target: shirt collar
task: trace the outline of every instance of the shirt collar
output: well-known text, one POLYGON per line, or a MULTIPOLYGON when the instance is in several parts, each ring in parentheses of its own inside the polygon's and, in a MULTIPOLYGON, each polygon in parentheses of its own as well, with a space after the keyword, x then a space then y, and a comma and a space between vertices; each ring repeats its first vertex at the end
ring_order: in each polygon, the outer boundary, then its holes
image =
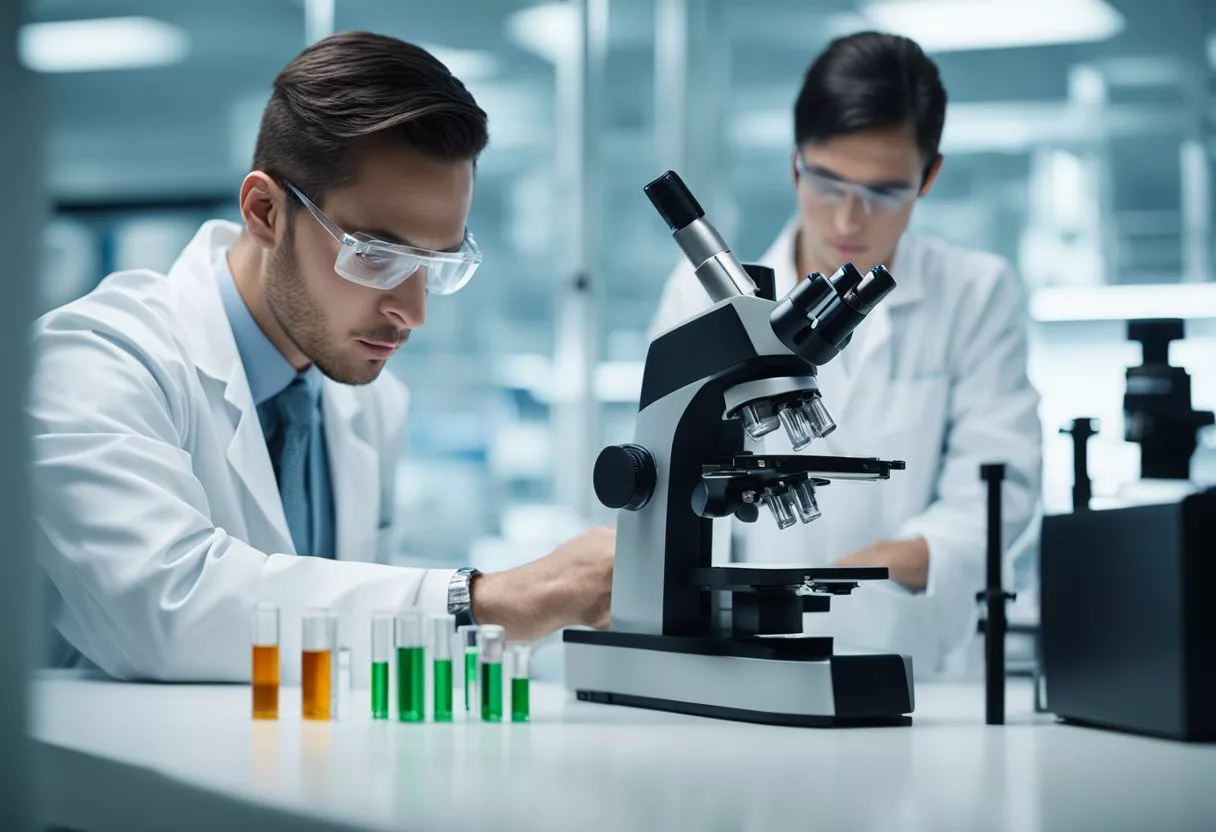
POLYGON ((217 249, 213 263, 214 271, 223 304, 249 384, 255 405, 260 405, 273 398, 298 377, 305 378, 314 397, 320 392, 320 376, 314 364, 300 374, 266 336, 253 317, 237 288, 227 260, 228 248, 217 249))

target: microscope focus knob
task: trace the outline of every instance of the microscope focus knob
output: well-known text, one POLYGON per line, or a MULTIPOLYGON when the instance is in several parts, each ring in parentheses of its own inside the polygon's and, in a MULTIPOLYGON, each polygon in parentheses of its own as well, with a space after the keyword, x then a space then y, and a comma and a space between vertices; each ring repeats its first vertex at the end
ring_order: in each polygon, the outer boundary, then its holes
POLYGON ((649 501, 654 491, 656 482, 656 470, 653 457, 645 447, 634 444, 605 447, 597 459, 594 469, 594 485, 596 493, 602 504, 609 508, 635 511, 644 507, 649 501))

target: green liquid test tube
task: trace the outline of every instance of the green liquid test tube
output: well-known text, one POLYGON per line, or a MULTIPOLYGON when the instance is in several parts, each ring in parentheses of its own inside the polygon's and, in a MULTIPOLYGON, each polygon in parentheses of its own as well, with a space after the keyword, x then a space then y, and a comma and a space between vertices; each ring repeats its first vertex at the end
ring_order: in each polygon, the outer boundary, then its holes
POLYGON ((505 643, 505 632, 502 627, 495 625, 481 626, 480 635, 481 697, 481 720, 487 722, 501 722, 503 714, 503 663, 505 643))
POLYGON ((394 633, 394 615, 390 613, 378 613, 373 616, 371 638, 371 706, 372 718, 376 720, 389 720, 390 700, 389 689, 394 633))
POLYGON ((511 722, 530 722, 530 645, 521 643, 507 644, 507 662, 511 680, 511 722))
POLYGON ((422 722, 425 718, 425 652, 421 615, 415 612, 405 612, 398 615, 396 619, 397 674, 398 720, 404 722, 422 722))
POLYGON ((478 690, 478 666, 480 635, 480 628, 476 625, 465 625, 458 628, 458 637, 457 641, 464 660, 463 682, 465 710, 468 718, 475 719, 480 711, 480 700, 478 690))
POLYGON ((455 617, 448 613, 431 617, 431 645, 433 661, 433 718, 435 722, 451 722, 453 718, 453 692, 452 659, 455 617))

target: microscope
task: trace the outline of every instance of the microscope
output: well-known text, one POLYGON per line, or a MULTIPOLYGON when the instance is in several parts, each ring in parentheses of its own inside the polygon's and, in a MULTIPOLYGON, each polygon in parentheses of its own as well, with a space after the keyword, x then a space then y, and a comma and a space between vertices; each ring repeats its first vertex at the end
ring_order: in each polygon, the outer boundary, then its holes
POLYGON ((603 505, 619 510, 610 630, 566 630, 566 684, 580 700, 771 724, 818 726, 909 724, 914 706, 910 657, 835 647, 832 638, 803 636, 803 612, 828 612, 833 595, 847 595, 863 581, 888 579, 886 568, 712 566, 711 545, 715 517, 758 522, 763 507, 781 530, 820 517, 815 491, 837 480, 882 481, 905 463, 874 458, 755 454, 745 450, 745 435, 755 440, 783 428, 798 452, 836 428, 817 385, 817 366, 832 360, 848 343, 854 329, 896 285, 881 265, 864 276, 847 264, 829 278, 814 272, 778 301, 773 296, 772 270, 740 264, 680 178, 671 170, 644 188, 714 303, 710 309, 657 337, 647 353, 634 442, 603 449, 594 468, 594 488, 603 505))

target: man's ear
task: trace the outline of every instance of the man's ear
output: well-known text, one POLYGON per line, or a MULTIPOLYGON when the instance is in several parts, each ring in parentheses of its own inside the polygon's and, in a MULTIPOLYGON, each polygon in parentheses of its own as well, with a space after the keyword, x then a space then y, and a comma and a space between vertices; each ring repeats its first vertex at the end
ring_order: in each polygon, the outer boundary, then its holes
POLYGON ((261 246, 268 249, 275 249, 285 234, 287 221, 286 194, 270 176, 261 171, 253 171, 246 176, 240 190, 240 210, 246 231, 261 246))
POLYGON ((941 169, 944 159, 945 158, 939 153, 934 160, 927 168, 922 185, 917 196, 923 197, 928 195, 941 169))

